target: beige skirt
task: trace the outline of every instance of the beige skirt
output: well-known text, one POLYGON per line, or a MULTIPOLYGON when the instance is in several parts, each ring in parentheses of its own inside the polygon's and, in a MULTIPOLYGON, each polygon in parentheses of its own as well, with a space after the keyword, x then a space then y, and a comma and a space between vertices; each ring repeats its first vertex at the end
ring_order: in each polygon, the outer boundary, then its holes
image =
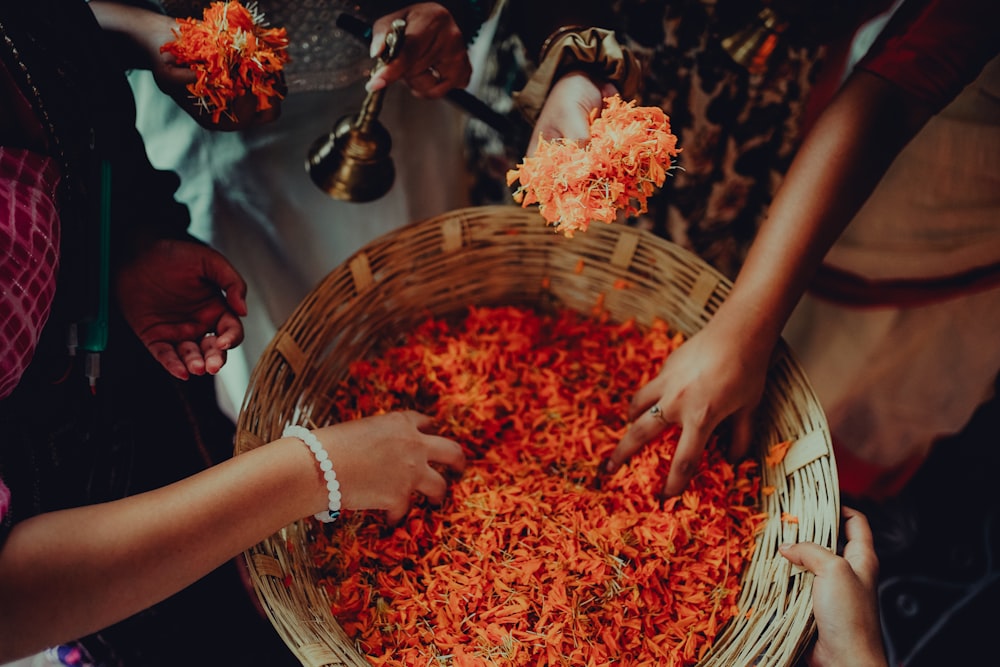
MULTIPOLYGON (((927 456, 936 439, 959 432, 979 405, 989 399, 1000 368, 1000 63, 997 59, 944 112, 933 118, 895 160, 882 182, 825 259, 822 287, 804 297, 783 332, 817 391, 840 449, 864 463, 886 471, 910 470, 927 456)), ((851 478, 842 480, 848 492, 877 495, 886 489, 850 488, 851 478)))

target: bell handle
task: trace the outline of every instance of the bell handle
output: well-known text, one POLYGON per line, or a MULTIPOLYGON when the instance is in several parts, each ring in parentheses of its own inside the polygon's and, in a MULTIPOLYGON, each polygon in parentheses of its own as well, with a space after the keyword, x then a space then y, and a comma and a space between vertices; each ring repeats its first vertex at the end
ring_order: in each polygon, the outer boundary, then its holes
MULTIPOLYGON (((373 76, 395 58, 402 46, 406 23, 405 19, 399 18, 392 22, 389 32, 386 36, 384 49, 379 56, 378 62, 372 72, 373 76)), ((362 132, 367 132, 381 111, 384 98, 385 87, 378 90, 370 91, 363 102, 355 123, 355 127, 362 132)))

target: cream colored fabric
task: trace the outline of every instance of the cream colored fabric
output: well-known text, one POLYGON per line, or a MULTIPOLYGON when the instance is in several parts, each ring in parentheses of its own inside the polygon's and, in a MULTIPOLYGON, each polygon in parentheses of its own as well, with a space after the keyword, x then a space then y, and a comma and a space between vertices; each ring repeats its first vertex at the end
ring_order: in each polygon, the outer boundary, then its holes
MULTIPOLYGON (((926 456, 936 438, 960 431, 977 407, 988 398, 1000 367, 1000 289, 995 288, 915 308, 851 308, 804 297, 784 332, 814 386, 830 421, 832 432, 842 445, 869 463, 888 468, 926 456)), ((871 279, 943 277, 1000 261, 1000 60, 995 60, 949 107, 933 118, 895 160, 882 182, 828 255, 826 263, 871 279)))

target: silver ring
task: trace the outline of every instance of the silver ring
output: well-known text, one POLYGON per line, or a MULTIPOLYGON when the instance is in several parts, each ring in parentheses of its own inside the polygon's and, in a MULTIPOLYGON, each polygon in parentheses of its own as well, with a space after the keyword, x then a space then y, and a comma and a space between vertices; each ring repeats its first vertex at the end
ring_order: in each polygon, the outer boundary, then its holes
POLYGON ((436 81, 441 81, 442 79, 440 73, 436 68, 432 67, 427 67, 427 73, 436 81))
POLYGON ((649 413, 667 427, 670 424, 664 415, 662 408, 658 404, 654 404, 649 410, 649 413))
POLYGON ((203 338, 213 337, 217 335, 215 332, 206 332, 203 336, 203 338))

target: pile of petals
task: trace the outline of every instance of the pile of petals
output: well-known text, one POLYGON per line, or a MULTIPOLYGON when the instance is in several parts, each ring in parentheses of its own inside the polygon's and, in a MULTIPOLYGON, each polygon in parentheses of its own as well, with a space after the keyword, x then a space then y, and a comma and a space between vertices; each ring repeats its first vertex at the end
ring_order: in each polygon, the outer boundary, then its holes
POLYGON ((613 324, 568 311, 542 315, 521 307, 474 308, 454 320, 428 319, 396 346, 352 366, 350 377, 333 393, 334 421, 407 407, 434 416, 440 432, 461 442, 470 460, 466 471, 452 482, 441 508, 417 503, 399 526, 387 526, 377 513, 346 512, 337 524, 312 523, 310 551, 339 623, 372 664, 456 667, 496 665, 692 665, 704 656, 728 619, 751 610, 737 608, 742 573, 754 550, 754 536, 767 518, 757 510, 759 464, 750 460, 731 466, 714 445, 709 447, 689 488, 680 497, 657 499, 678 437, 674 431, 644 449, 612 476, 596 474, 628 426, 623 417, 629 394, 654 376, 666 356, 682 342, 662 322, 645 329, 632 322, 613 324))
POLYGON ((256 97, 258 110, 271 108, 271 97, 282 97, 279 91, 282 69, 289 59, 287 52, 288 40, 285 28, 268 28, 263 16, 254 5, 247 7, 235 1, 214 2, 204 10, 202 19, 178 18, 174 33, 177 39, 162 46, 160 51, 172 54, 179 65, 188 65, 197 75, 197 80, 188 86, 188 90, 196 97, 203 108, 212 114, 213 122, 217 122, 223 113, 230 114, 230 106, 233 101, 248 94, 256 97))
POLYGON ((616 96, 605 98, 603 109, 592 111, 589 142, 583 145, 560 138, 549 141, 542 137, 535 153, 507 173, 507 185, 519 184, 513 198, 524 207, 537 203, 542 217, 559 232, 570 237, 577 231, 586 231, 591 221, 614 222, 620 215, 633 216, 646 212, 648 199, 664 182, 680 149, 676 147, 677 137, 670 132, 669 117, 658 107, 639 107, 616 96))

